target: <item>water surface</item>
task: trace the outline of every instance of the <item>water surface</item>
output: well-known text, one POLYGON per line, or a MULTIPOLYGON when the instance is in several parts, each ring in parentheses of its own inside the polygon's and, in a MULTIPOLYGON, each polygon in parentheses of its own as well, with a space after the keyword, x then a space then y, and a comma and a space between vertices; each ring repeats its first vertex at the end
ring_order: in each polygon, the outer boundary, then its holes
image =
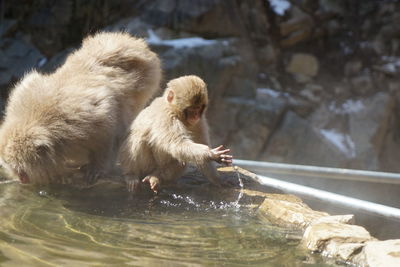
POLYGON ((270 225, 258 218, 256 213, 248 206, 237 202, 238 194, 229 190, 220 190, 206 186, 166 189, 158 196, 144 194, 137 197, 131 197, 119 189, 107 191, 77 189, 64 186, 56 188, 40 188, 21 185, 17 183, 1 183, 0 188, 0 266, 160 266, 241 266, 245 265, 260 266, 336 266, 317 255, 313 255, 299 247, 299 232, 270 225))

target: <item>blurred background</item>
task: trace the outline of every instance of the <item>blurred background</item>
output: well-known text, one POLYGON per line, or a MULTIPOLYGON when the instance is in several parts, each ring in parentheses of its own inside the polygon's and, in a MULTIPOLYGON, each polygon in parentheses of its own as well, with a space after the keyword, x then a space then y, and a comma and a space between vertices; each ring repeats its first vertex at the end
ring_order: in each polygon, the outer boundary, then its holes
POLYGON ((49 73, 62 64, 66 55, 78 47, 84 36, 99 31, 127 31, 134 35, 145 38, 162 59, 164 74, 164 84, 170 79, 187 74, 197 74, 208 83, 211 103, 208 111, 213 145, 224 144, 232 149, 233 155, 237 158, 299 164, 399 172, 400 146, 400 52, 400 1, 392 0, 196 0, 0 0, 0 106, 3 111, 10 90, 26 71, 36 68, 49 73))

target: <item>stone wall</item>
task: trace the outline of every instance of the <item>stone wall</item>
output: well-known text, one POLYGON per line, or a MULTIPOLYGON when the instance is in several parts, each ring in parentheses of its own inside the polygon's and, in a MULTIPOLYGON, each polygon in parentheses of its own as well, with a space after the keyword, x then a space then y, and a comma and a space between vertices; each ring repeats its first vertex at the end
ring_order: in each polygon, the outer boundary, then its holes
POLYGON ((211 102, 208 115, 211 126, 213 143, 230 146, 236 158, 386 171, 400 171, 397 161, 400 148, 399 114, 400 64, 399 46, 400 42, 400 1, 349 1, 306 0, 302 1, 277 0, 229 1, 215 0, 196 1, 188 0, 105 0, 93 2, 84 0, 14 2, 7 0, 2 2, 0 36, 0 86, 3 109, 10 87, 27 71, 34 67, 48 72, 60 65, 67 54, 76 47, 84 36, 99 30, 124 30, 147 39, 162 60, 166 80, 185 74, 196 74, 204 78, 209 87, 211 102))

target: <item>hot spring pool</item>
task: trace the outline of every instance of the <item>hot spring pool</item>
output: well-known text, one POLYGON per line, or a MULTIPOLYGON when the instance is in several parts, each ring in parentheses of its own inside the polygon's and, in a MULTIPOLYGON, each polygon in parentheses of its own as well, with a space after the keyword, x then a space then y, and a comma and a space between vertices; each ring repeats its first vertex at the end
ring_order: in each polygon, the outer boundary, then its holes
POLYGON ((238 203, 238 194, 229 190, 221 190, 206 186, 194 186, 164 190, 156 197, 146 194, 134 198, 130 197, 122 190, 112 190, 108 193, 64 187, 60 188, 37 188, 13 183, 1 182, 0 190, 0 266, 241 266, 245 265, 260 266, 336 266, 335 263, 318 255, 313 255, 299 246, 300 232, 271 225, 260 219, 250 206, 238 203))

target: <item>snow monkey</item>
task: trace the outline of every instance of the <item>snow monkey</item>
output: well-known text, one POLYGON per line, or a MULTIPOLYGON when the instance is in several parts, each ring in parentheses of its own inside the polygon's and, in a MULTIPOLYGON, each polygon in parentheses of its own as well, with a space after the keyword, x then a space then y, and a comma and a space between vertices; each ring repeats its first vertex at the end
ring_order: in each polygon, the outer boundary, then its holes
POLYGON ((228 164, 232 164, 232 156, 227 154, 230 150, 220 146, 211 150, 209 143, 208 127, 205 115, 208 99, 206 84, 198 76, 184 76, 170 81, 163 95, 157 98, 139 114, 132 124, 129 135, 121 147, 120 156, 120 163, 127 182, 128 191, 137 191, 141 182, 149 184, 154 193, 158 191, 161 183, 174 181, 182 175, 186 164, 191 163, 196 165, 213 184, 219 185, 220 181, 212 161, 228 164))
POLYGON ((6 108, 4 120, 0 128, 0 163, 11 176, 17 178, 23 183, 45 184, 52 183, 62 183, 65 176, 81 173, 85 182, 92 182, 101 174, 108 170, 115 159, 123 136, 136 116, 159 89, 161 76, 160 60, 157 55, 150 50, 144 40, 135 38, 126 33, 103 33, 95 34, 84 39, 81 47, 68 56, 64 64, 50 74, 42 74, 34 70, 24 76, 11 92, 6 108))

